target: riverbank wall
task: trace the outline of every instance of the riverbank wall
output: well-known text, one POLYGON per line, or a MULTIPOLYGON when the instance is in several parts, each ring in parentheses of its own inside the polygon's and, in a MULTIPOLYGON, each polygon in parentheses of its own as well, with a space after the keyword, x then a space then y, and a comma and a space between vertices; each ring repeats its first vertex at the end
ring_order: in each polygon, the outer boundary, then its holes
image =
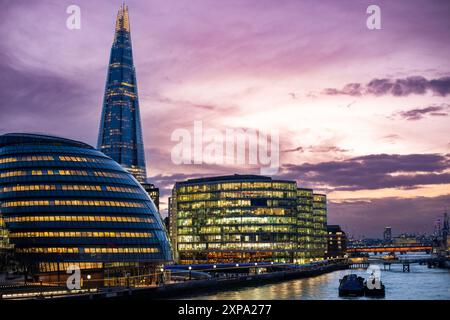
POLYGON ((258 286, 271 283, 275 283, 295 279, 311 277, 338 270, 348 269, 348 264, 343 263, 324 266, 308 270, 294 270, 278 271, 260 274, 254 274, 223 279, 219 278, 215 278, 203 280, 196 280, 174 283, 165 284, 157 287, 143 288, 126 288, 118 290, 115 288, 105 289, 99 292, 81 295, 54 297, 57 299, 87 299, 91 300, 100 299, 111 299, 115 300, 132 299, 179 299, 196 296, 201 294, 218 292, 253 286, 258 286))

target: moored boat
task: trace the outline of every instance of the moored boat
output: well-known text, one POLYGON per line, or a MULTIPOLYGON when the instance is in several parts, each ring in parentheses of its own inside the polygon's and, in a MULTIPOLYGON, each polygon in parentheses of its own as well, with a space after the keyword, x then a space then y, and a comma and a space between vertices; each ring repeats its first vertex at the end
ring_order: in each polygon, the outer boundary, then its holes
POLYGON ((339 292, 339 296, 363 296, 365 292, 364 279, 365 278, 360 277, 355 274, 348 274, 350 275, 345 275, 341 280, 340 278, 339 292))

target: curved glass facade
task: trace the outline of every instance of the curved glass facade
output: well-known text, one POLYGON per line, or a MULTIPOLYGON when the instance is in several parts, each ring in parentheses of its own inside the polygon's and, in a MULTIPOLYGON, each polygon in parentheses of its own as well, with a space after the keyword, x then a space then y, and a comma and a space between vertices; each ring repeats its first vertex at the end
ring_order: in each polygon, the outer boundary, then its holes
POLYGON ((325 242, 326 224, 326 206, 321 208, 320 220, 315 218, 313 191, 309 190, 310 199, 302 203, 302 192, 298 189, 295 181, 273 180, 268 177, 249 175, 236 175, 201 179, 193 179, 177 183, 174 188, 171 201, 170 220, 171 239, 180 263, 249 262, 265 261, 284 262, 307 262, 324 256, 316 246, 316 240, 325 242))
POLYGON ((113 160, 90 146, 80 142, 56 137, 26 134, 8 134, 0 136, 0 191, 1 213, 9 233, 10 242, 14 245, 19 259, 30 265, 38 266, 40 272, 61 267, 56 263, 79 263, 84 266, 103 267, 109 265, 146 264, 162 264, 172 260, 172 253, 164 225, 151 199, 136 179, 113 160))

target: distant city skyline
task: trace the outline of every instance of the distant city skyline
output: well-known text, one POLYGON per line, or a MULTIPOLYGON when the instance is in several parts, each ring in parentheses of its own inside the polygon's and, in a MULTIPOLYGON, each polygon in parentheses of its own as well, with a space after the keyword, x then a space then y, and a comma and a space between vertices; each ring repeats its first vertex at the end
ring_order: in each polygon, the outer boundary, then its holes
MULTIPOLYGON (((341 4, 331 1, 236 1, 219 2, 211 0, 166 2, 156 1, 128 1, 138 83, 148 180, 161 188, 163 216, 166 216, 167 198, 174 183, 188 178, 237 173, 258 173, 258 168, 209 165, 174 165, 170 159, 171 133, 178 128, 192 129, 194 120, 201 120, 209 128, 280 128, 281 155, 279 179, 296 179, 299 186, 323 190, 329 197, 329 224, 339 224, 349 234, 380 238, 385 226, 391 226, 393 233, 432 232, 435 222, 450 205, 450 102, 450 45, 448 41, 450 26, 450 3, 443 1, 375 1, 381 8, 382 30, 367 30, 366 23, 368 1, 341 4)), ((123 1, 76 1, 81 10, 81 30, 68 30, 66 25, 68 1, 19 1, 5 1, 0 12, 0 45, 1 111, 0 132, 41 132, 83 141, 96 146, 107 64, 117 8, 123 1)))

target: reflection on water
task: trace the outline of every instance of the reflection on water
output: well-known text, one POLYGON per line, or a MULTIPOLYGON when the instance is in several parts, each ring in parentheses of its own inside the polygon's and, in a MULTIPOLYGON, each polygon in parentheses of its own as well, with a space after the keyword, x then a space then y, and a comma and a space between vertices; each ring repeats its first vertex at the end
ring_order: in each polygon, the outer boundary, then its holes
MULTIPOLYGON (((288 281, 274 284, 269 284, 257 287, 250 287, 238 289, 234 291, 229 291, 206 295, 192 297, 192 299, 257 300, 272 300, 276 299, 281 300, 297 300, 301 299, 306 300, 311 300, 357 299, 372 299, 370 298, 339 298, 338 292, 339 279, 349 273, 355 273, 366 278, 368 275, 365 270, 341 270, 315 277, 288 281)), ((444 300, 450 300, 450 271, 447 269, 430 269, 423 265, 415 264, 411 266, 411 272, 402 272, 402 265, 392 265, 391 271, 384 271, 381 264, 381 279, 386 287, 386 299, 398 300, 405 299, 444 300)))

